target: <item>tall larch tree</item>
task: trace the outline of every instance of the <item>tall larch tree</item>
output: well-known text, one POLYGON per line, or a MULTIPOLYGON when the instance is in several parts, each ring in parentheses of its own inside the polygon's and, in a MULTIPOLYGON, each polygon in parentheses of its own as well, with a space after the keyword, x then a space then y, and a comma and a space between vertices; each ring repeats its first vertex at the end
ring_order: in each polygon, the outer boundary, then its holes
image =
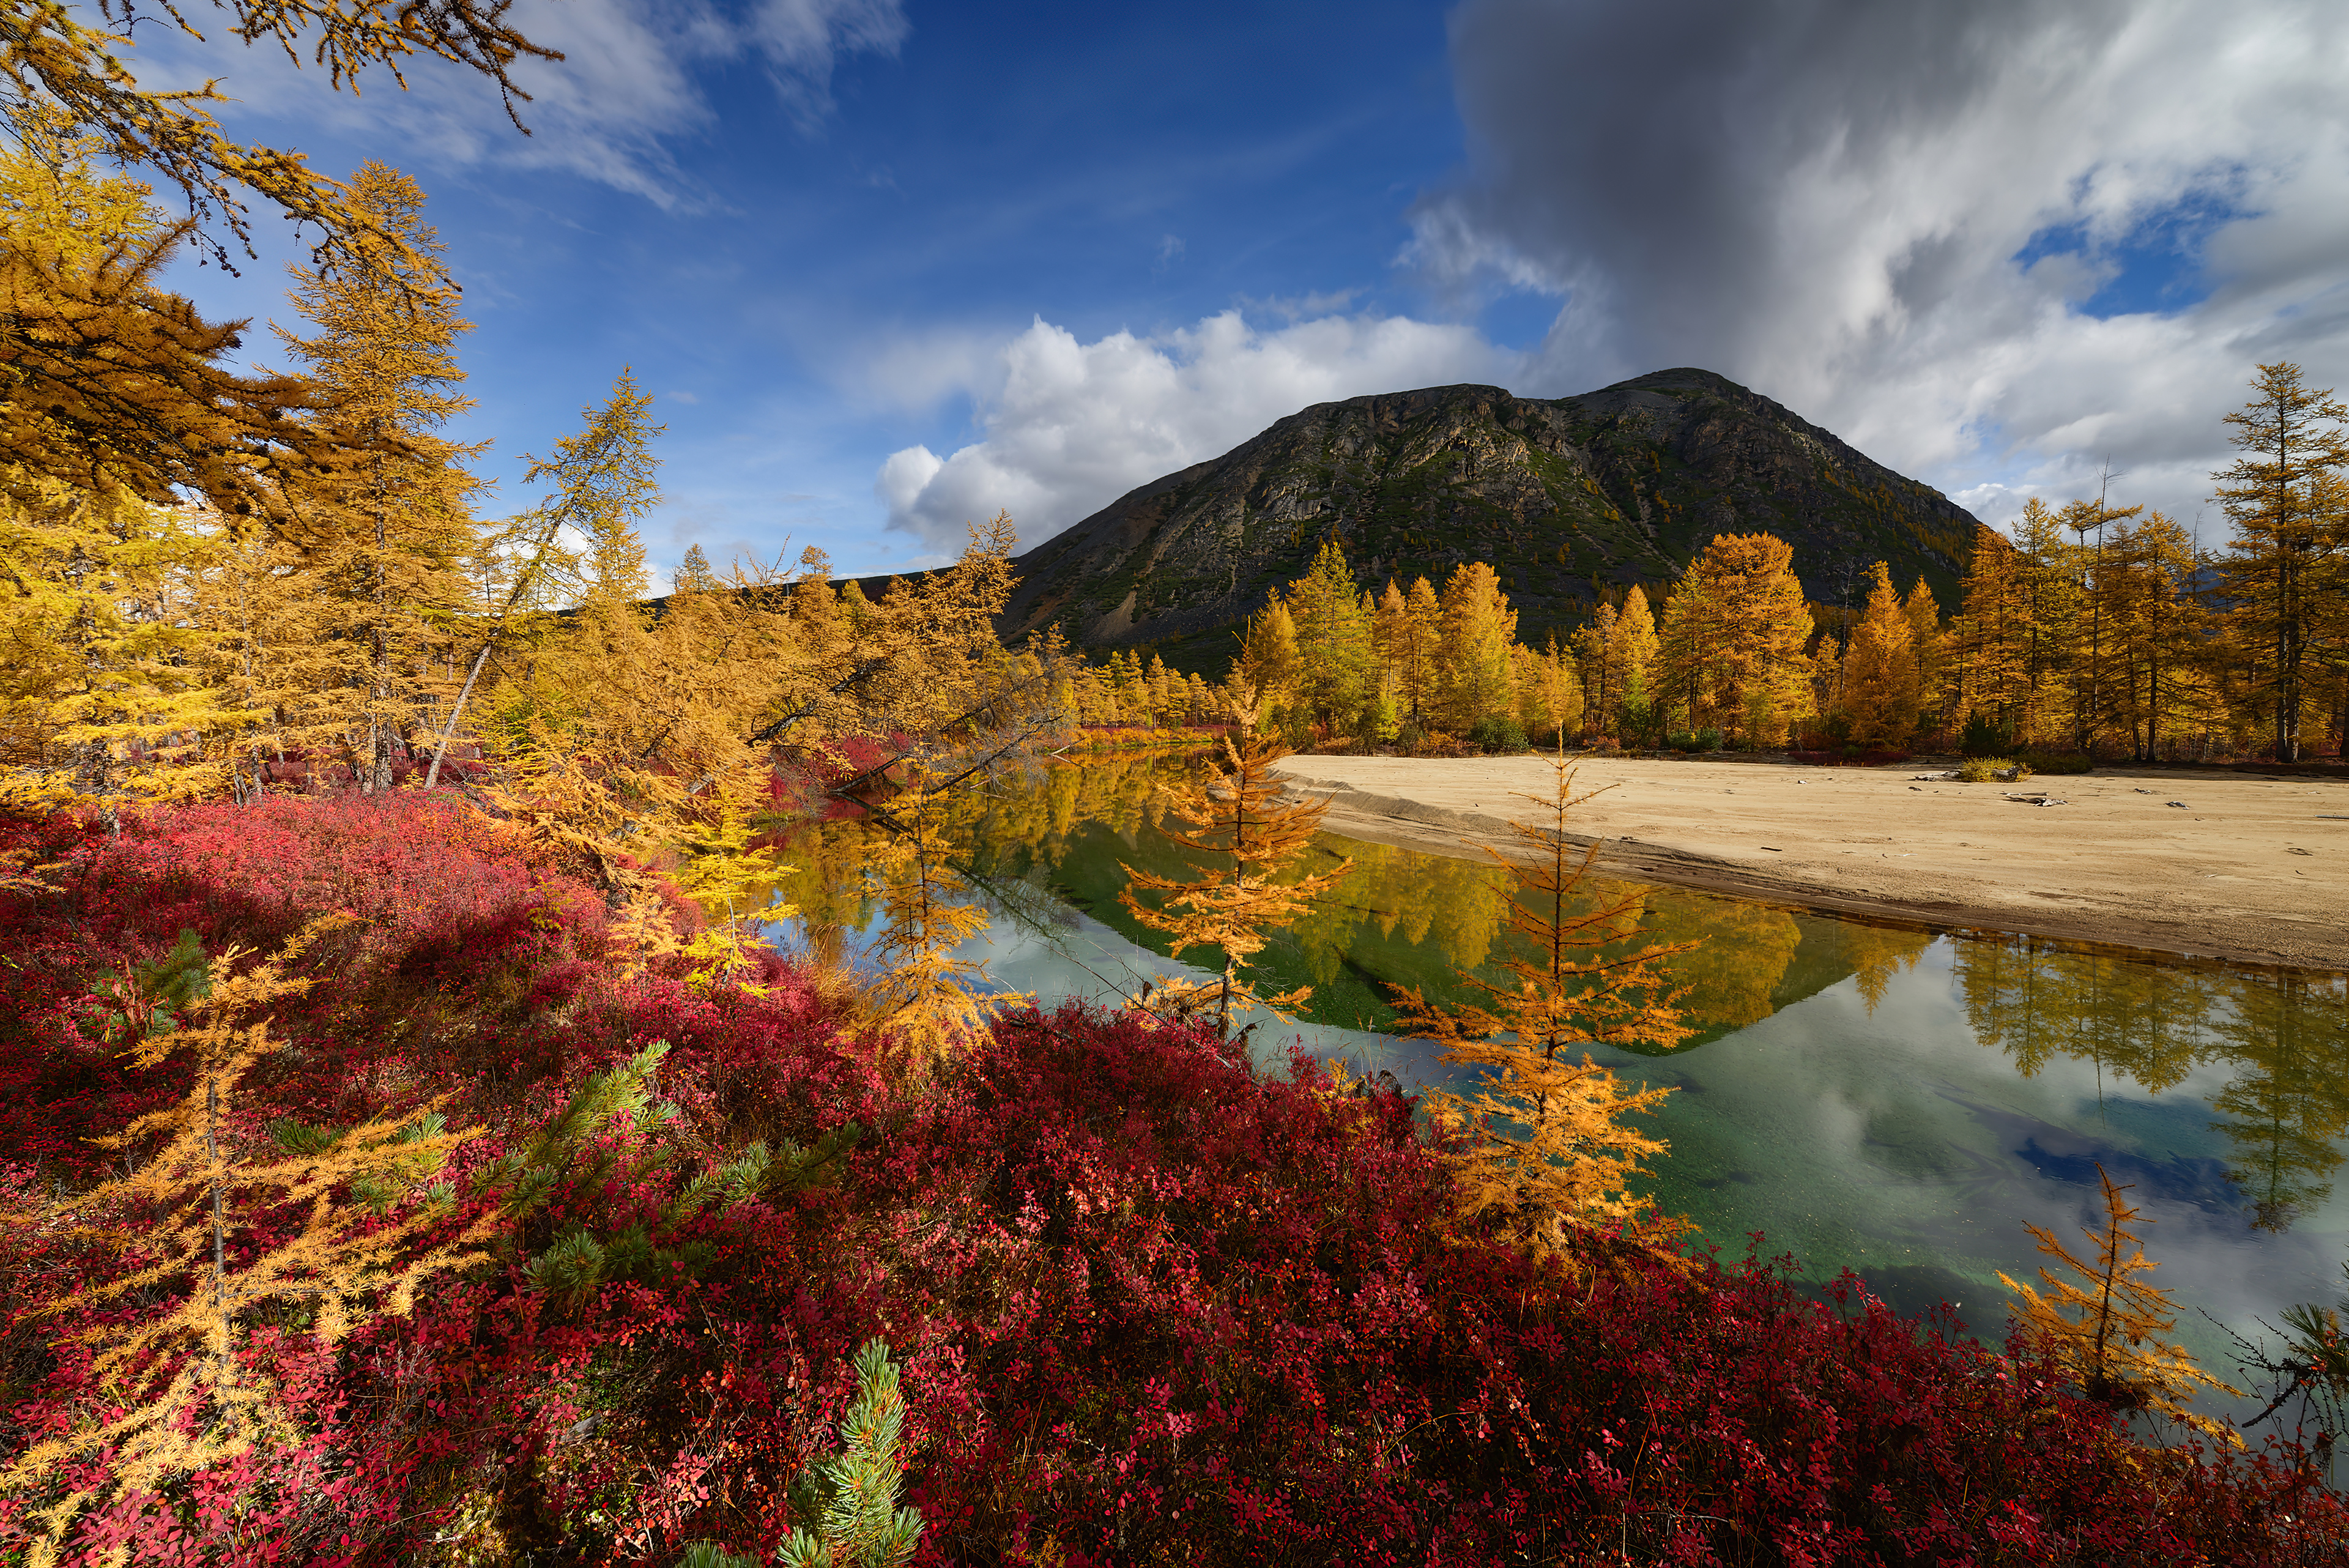
POLYGON ((1629 588, 1610 632, 1610 654, 1618 684, 1616 712, 1619 734, 1628 742, 1651 731, 1655 701, 1652 680, 1660 643, 1655 621, 1645 589, 1637 583, 1629 588))
POLYGON ((1766 534, 1718 535, 1692 560, 1668 605, 1659 649, 1659 685, 1669 701, 1687 704, 1690 727, 1718 726, 1729 738, 1752 747, 1773 743, 1808 704, 1808 664, 1804 649, 1813 626, 1801 584, 1792 572, 1790 545, 1766 534))
POLYGON ((1402 689, 1413 722, 1424 727, 1434 711, 1438 652, 1442 628, 1442 609, 1439 595, 1427 576, 1419 576, 1413 581, 1404 601, 1404 660, 1397 667, 1402 689))
POLYGON ((1249 622, 1246 630, 1237 671, 1257 693, 1263 722, 1269 728, 1287 731, 1297 714, 1302 670, 1296 626, 1287 604, 1275 594, 1249 622))
POLYGON ((1907 742, 1916 729, 1921 699, 1914 645, 1914 628, 1894 588, 1887 563, 1877 562, 1871 569, 1873 589, 1845 659, 1843 705, 1851 721, 1851 742, 1862 747, 1896 747, 1907 742))
POLYGON ((1911 627, 1913 653, 1917 665, 1921 722, 1931 727, 1944 722, 1950 707, 1943 685, 1946 645, 1938 602, 1920 573, 1902 602, 1902 609, 1911 627))
POLYGON ((2124 525, 2106 541, 2097 581, 2106 656, 2105 711, 2128 732, 2132 756, 2155 761, 2166 738, 2175 743, 2179 721, 2208 722, 2212 706, 2201 657, 2209 640, 2209 618, 2190 587, 2198 565, 2186 529, 2161 513, 2150 513, 2133 526, 2124 525))
POLYGON ((223 738, 250 717, 213 677, 216 637, 200 606, 206 562, 222 542, 222 517, 203 501, 250 514, 275 462, 268 433, 300 390, 283 379, 236 378, 221 366, 239 325, 212 326, 153 282, 179 236, 149 206, 145 186, 96 171, 96 146, 37 117, 0 157, 0 234, 5 234, 7 309, 0 314, 0 763, 19 770, 9 790, 38 797, 205 794, 219 784, 223 738))
POLYGON ((2225 418, 2240 457, 2215 474, 2218 500, 2235 527, 2225 567, 2237 635, 2252 655, 2251 693, 2268 721, 2274 756, 2282 762, 2299 759, 2303 701, 2310 688, 2312 633, 2329 605, 2319 592, 2337 568, 2343 534, 2337 514, 2340 478, 2349 468, 2348 411, 2331 391, 2309 387, 2298 364, 2279 361, 2259 366, 2252 400, 2225 418))
MULTIPOLYGON (((462 682, 448 707, 427 778, 428 786, 437 782, 450 741, 463 720, 483 670, 532 611, 576 607, 579 614, 564 637, 569 643, 601 641, 607 655, 643 629, 636 604, 650 589, 649 573, 636 525, 658 499, 657 462, 651 444, 666 429, 649 421, 651 400, 624 367, 604 405, 582 410, 582 431, 559 439, 550 457, 531 459, 523 483, 550 485, 546 499, 496 531, 490 544, 502 574, 502 591, 464 622, 460 653, 471 643, 462 682)), ((703 559, 698 570, 680 574, 680 587, 705 592, 719 586, 703 559)))
POLYGON ((2059 524, 2073 534, 2069 556, 2082 612, 2075 616, 2073 722, 2072 744, 2085 752, 2106 722, 2109 701, 2106 683, 2104 613, 2106 597, 2103 579, 2106 533, 2113 524, 2126 524, 2145 512, 2143 505, 2114 507, 2102 493, 2095 501, 2081 498, 2067 504, 2056 515, 2059 524))
POLYGON ((2065 538, 2059 513, 2032 496, 2014 526, 2014 542, 2023 560, 2018 584, 2022 604, 2021 629, 2024 656, 2022 711, 2015 721, 2018 739, 2039 743, 2054 742, 2068 733, 2075 704, 2085 596, 2075 561, 2076 544, 2065 538))
POLYGON ((1324 540, 1306 574, 1289 585, 1286 597, 1294 627, 1299 661, 1297 696, 1306 714, 1335 733, 1353 733, 1377 685, 1372 666, 1372 628, 1341 548, 1335 540, 1324 540))
POLYGON ((1618 613, 1613 605, 1600 601, 1590 621, 1572 634, 1585 697, 1585 724, 1594 734, 1615 735, 1621 693, 1616 632, 1618 613))
POLYGON ((1515 705, 1514 670, 1510 654, 1517 619, 1491 566, 1473 561, 1456 568, 1444 588, 1437 667, 1440 709, 1447 728, 1464 733, 1488 715, 1510 713, 1515 705))
POLYGON ((326 610, 316 686, 292 697, 306 720, 298 732, 310 748, 343 751, 362 790, 389 788, 398 750, 425 743, 418 728, 448 695, 441 676, 453 613, 468 600, 460 567, 475 535, 468 503, 481 483, 462 466, 487 446, 452 442, 439 432, 474 402, 454 389, 465 378, 455 358, 456 341, 468 330, 434 230, 423 221, 424 193, 399 171, 371 161, 351 178, 348 199, 372 226, 354 238, 347 254, 294 272, 293 300, 311 334, 278 329, 282 341, 323 394, 314 422, 333 436, 340 455, 312 469, 293 498, 287 527, 326 610))
POLYGON ((2016 549, 1993 530, 1981 528, 1962 588, 1962 607, 1951 634, 1946 680, 1951 692, 1951 717, 1959 723, 1979 717, 1987 724, 2013 734, 2027 701, 2028 657, 2021 575, 2024 564, 2016 549))

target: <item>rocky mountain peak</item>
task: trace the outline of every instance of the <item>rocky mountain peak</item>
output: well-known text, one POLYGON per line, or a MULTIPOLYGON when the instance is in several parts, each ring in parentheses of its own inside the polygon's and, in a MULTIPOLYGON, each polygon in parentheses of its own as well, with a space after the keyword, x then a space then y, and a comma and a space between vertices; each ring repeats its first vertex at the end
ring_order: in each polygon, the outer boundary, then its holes
POLYGON ((1520 637, 1537 645, 1547 630, 1580 624, 1604 591, 1670 581, 1716 533, 1769 531, 1789 541, 1807 595, 1822 604, 1851 602, 1871 562, 1887 559, 1903 587, 1921 575, 1950 609, 1981 525, 1932 488, 1896 473, 1774 401, 1707 369, 1681 367, 1650 373, 1576 398, 1523 399, 1499 387, 1468 384, 1371 395, 1305 408, 1226 453, 1143 485, 1017 558, 1022 581, 1002 627, 1013 638, 1052 622, 1091 647, 1154 644, 1178 668, 1219 669, 1237 645, 1233 631, 1276 585, 1297 576, 1323 538, 1338 538, 1366 587, 1423 575, 1439 583, 1464 560, 1492 562, 1520 613, 1520 637))

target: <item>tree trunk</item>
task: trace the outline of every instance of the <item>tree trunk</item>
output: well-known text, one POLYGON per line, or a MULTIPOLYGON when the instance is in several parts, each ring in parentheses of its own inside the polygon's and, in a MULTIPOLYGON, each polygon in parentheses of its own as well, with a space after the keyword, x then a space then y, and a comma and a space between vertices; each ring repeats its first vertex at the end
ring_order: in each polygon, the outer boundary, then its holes
POLYGON ((453 732, 459 722, 470 694, 492 649, 493 638, 485 640, 473 661, 438 742, 425 781, 425 789, 437 787, 437 779, 453 732))

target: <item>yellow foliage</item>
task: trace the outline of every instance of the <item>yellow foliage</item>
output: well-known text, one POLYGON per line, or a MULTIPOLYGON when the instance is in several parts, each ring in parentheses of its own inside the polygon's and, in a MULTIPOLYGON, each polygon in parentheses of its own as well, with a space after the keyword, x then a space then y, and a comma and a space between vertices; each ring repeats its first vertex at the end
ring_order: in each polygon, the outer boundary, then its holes
POLYGON ((976 905, 948 901, 967 886, 947 860, 946 800, 941 793, 926 789, 926 770, 915 763, 906 788, 889 801, 884 820, 897 831, 876 856, 886 925, 873 951, 885 969, 874 998, 892 1052, 907 1073, 925 1072, 972 1043, 992 1017, 1017 996, 977 990, 983 965, 956 956, 961 946, 988 928, 986 912, 976 905))
POLYGON ((1897 747, 1907 742, 1917 726, 1923 697, 1915 640, 1916 629, 1893 587, 1887 565, 1879 561, 1871 568, 1873 583, 1869 600, 1845 659, 1842 707, 1851 719, 1851 742, 1862 747, 1897 747))
POLYGON ((372 1316, 407 1314, 423 1280, 479 1260, 487 1222, 435 1242, 427 1234, 443 1224, 447 1191, 425 1187, 452 1149, 477 1134, 442 1132, 437 1112, 372 1120, 338 1133, 295 1129, 284 1158, 262 1158, 231 1148, 223 1127, 243 1077, 270 1049, 265 1021, 242 1023, 265 1003, 313 983, 285 977, 282 966, 335 919, 313 924, 278 959, 234 975, 218 975, 245 955, 233 949, 211 961, 190 989, 202 1023, 175 1031, 134 988, 118 989, 137 1064, 151 1067, 184 1048, 196 1054, 197 1083, 177 1105, 138 1119, 99 1147, 140 1153, 130 1175, 64 1197, 16 1222, 68 1229, 122 1265, 41 1310, 62 1327, 60 1343, 85 1345, 104 1403, 72 1428, 36 1442, 0 1472, 0 1494, 22 1497, 41 1530, 27 1562, 50 1564, 77 1516, 92 1504, 219 1463, 261 1443, 284 1444, 295 1436, 264 1374, 238 1355, 242 1324, 259 1313, 304 1314, 316 1341, 331 1347, 372 1316), (294 1223, 290 1237, 232 1268, 230 1241, 263 1210, 294 1223), (69 1462, 100 1453, 109 1455, 104 1485, 67 1491, 56 1483, 69 1462), (93 1307, 157 1299, 161 1310, 79 1327, 93 1307))
POLYGON ((1809 663, 1803 651, 1812 626, 1801 585, 1793 574, 1791 546, 1767 533, 1718 535, 1691 562, 1666 607, 1656 680, 1659 695, 1685 709, 1687 728, 1716 727, 1754 747, 1775 743, 1806 709, 1809 663))
POLYGON ((1666 1144, 1623 1124, 1624 1117, 1653 1108, 1671 1090, 1628 1087, 1583 1051, 1578 1064, 1566 1052, 1592 1043, 1667 1049, 1687 1036, 1678 1006, 1682 994, 1654 967, 1693 945, 1645 945, 1620 950, 1636 934, 1637 890, 1578 907, 1597 846, 1571 854, 1565 828, 1570 808, 1591 796, 1573 794, 1574 770, 1561 754, 1550 797, 1526 796, 1548 809, 1547 826, 1511 824, 1521 855, 1514 858, 1490 851, 1517 884, 1508 926, 1533 954, 1503 958, 1506 980, 1497 983, 1464 971, 1460 979, 1482 1001, 1456 1005, 1432 1002, 1413 987, 1395 988, 1401 1031, 1444 1044, 1444 1061, 1487 1072, 1470 1093, 1430 1092, 1430 1111, 1464 1135, 1454 1159, 1464 1217, 1496 1214, 1518 1241, 1539 1255, 1578 1259, 1599 1233, 1636 1247, 1662 1250, 1682 1229, 1628 1189, 1642 1158, 1665 1152, 1666 1144))
POLYGON ((2061 1262, 2082 1284, 2043 1267, 2039 1272, 2047 1295, 2001 1272, 1999 1279, 2020 1297, 2023 1322, 2091 1397, 2127 1408, 2154 1411, 2240 1448, 2242 1439, 2229 1422, 2186 1410, 2182 1403, 2199 1386, 2239 1395, 2242 1392, 2201 1371, 2183 1347, 2163 1338, 2176 1326, 2168 1293, 2137 1278, 2158 1265, 2144 1258, 2139 1238, 2125 1227, 2141 1216, 2120 1197, 2130 1186, 2114 1184, 2099 1164, 2106 1220, 2100 1231, 2083 1231, 2096 1248, 2093 1262, 2074 1255, 2049 1230, 2025 1222, 2041 1252, 2061 1262))
POLYGON ((1172 936, 1174 957, 1193 947, 1216 947, 1225 957, 1221 979, 1212 986, 1164 981, 1148 1004, 1152 1011, 1178 1015, 1214 1008, 1218 1035, 1228 1039, 1236 1004, 1262 1006, 1278 1017, 1309 998, 1310 987, 1259 997, 1240 973, 1266 945, 1265 929, 1294 919, 1345 875, 1352 862, 1345 860, 1330 872, 1285 882, 1277 880, 1306 853, 1327 809, 1326 801, 1283 801, 1283 786, 1271 771, 1287 748, 1255 730, 1260 713, 1255 693, 1243 684, 1232 709, 1242 736, 1237 744, 1226 735, 1217 771, 1202 782, 1169 786, 1168 816, 1188 826, 1161 826, 1170 841, 1208 862, 1195 878, 1176 879, 1123 865, 1129 882, 1119 900, 1142 924, 1172 936), (1161 895, 1155 908, 1139 901, 1136 889, 1161 895))
POLYGON ((690 964, 689 981, 703 990, 727 984, 758 994, 764 989, 741 978, 753 965, 748 950, 759 944, 748 929, 759 920, 782 920, 798 913, 790 904, 771 903, 752 911, 748 900, 751 891, 785 873, 771 847, 755 846, 745 806, 730 793, 720 796, 718 821, 687 841, 688 857, 676 877, 679 887, 700 904, 710 924, 680 949, 690 964))
POLYGON ((1516 707, 1515 671, 1510 655, 1518 618, 1501 588, 1497 573, 1485 562, 1469 562, 1454 569, 1441 594, 1441 621, 1435 657, 1437 707, 1450 728, 1464 733, 1490 714, 1513 715, 1516 707))
MULTIPOLYGON (((326 249, 339 254, 354 236, 378 235, 342 186, 310 169, 302 154, 230 140, 204 106, 227 101, 216 79, 192 89, 147 90, 123 64, 136 23, 163 25, 130 0, 118 0, 98 12, 104 26, 88 26, 72 6, 42 4, 0 9, 0 58, 5 61, 5 113, 10 133, 20 142, 41 131, 85 134, 120 164, 150 166, 179 191, 194 217, 225 229, 229 240, 253 255, 246 196, 256 195, 278 206, 289 219, 324 230, 326 249)), ((357 80, 370 67, 383 66, 403 88, 402 63, 426 54, 476 70, 495 82, 510 116, 516 101, 529 99, 507 72, 521 55, 559 61, 562 54, 533 43, 503 21, 504 5, 492 0, 450 0, 432 5, 382 0, 321 5, 296 0, 222 0, 232 19, 231 35, 250 45, 267 41, 296 59, 307 54, 325 70, 331 88, 357 90, 357 80)), ((205 245, 214 261, 228 266, 228 246, 216 233, 205 245)), ((178 26, 187 24, 169 5, 160 7, 178 26)))
POLYGON ((444 699, 449 618, 466 602, 469 588, 458 569, 475 535, 468 499, 481 483, 460 465, 487 447, 450 441, 437 432, 474 403, 451 389, 464 379, 453 348, 466 331, 433 229, 422 221, 423 192, 401 172, 372 161, 354 175, 347 200, 369 222, 348 255, 332 265, 294 269, 295 303, 314 335, 276 330, 287 351, 308 367, 322 404, 305 421, 327 451, 286 488, 285 537, 300 551, 311 612, 298 630, 310 665, 307 680, 275 694, 289 743, 347 758, 362 790, 390 788, 397 745, 416 741, 430 710, 444 699))

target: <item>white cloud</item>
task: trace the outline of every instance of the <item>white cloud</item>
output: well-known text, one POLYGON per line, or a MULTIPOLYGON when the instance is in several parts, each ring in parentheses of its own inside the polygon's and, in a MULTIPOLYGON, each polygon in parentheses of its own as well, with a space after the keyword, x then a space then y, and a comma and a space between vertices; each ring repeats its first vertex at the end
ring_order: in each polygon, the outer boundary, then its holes
MULTIPOLYGON (((1371 316, 1326 316, 1266 332, 1234 309, 1156 337, 1121 331, 1088 344, 1042 318, 980 360, 968 356, 968 339, 948 340, 957 362, 974 372, 964 389, 975 399, 982 438, 941 459, 921 445, 895 452, 882 466, 874 486, 892 526, 937 546, 959 545, 966 522, 1009 510, 1026 546, 1041 541, 1143 483, 1230 450, 1278 419, 1317 402, 1427 385, 1470 381, 1504 382, 1517 373, 1521 361, 1467 327, 1371 316)), ((917 364, 924 357, 917 348, 886 357, 893 363, 917 364)))
POLYGON ((909 30, 900 0, 764 0, 750 28, 768 62, 778 90, 804 134, 815 131, 833 109, 831 84, 834 67, 841 57, 864 52, 894 57, 909 30))
POLYGON ((362 95, 333 90, 325 71, 299 67, 274 46, 244 47, 217 26, 204 43, 162 28, 143 32, 128 62, 149 86, 187 86, 215 76, 234 103, 225 115, 243 135, 263 135, 246 121, 274 121, 373 144, 389 143, 449 167, 490 162, 565 171, 641 196, 665 209, 696 206, 706 197, 667 149, 671 140, 709 130, 717 117, 695 74, 712 63, 755 57, 765 63, 776 91, 803 132, 814 132, 833 109, 832 80, 839 60, 861 53, 894 55, 909 30, 899 0, 767 0, 745 22, 733 19, 706 0, 566 0, 561 5, 527 6, 513 21, 527 36, 564 55, 560 62, 520 58, 510 74, 532 99, 515 107, 533 134, 526 139, 510 124, 493 85, 471 71, 427 57, 406 66, 407 92, 380 69, 361 78, 362 95))
POLYGON ((2294 358, 2322 385, 2349 384, 2349 11, 2310 0, 2229 8, 2162 0, 1969 0, 1889 6, 1868 0, 1725 0, 1669 7, 1529 0, 1467 0, 1450 22, 1455 89, 1473 151, 1456 182, 1420 201, 1404 261, 1448 290, 1533 287, 1564 296, 1564 307, 1521 391, 1563 394, 1669 365, 1700 364, 1756 387, 1891 465, 1999 504, 1990 490, 2077 494, 2106 456, 2127 475, 2118 493, 2192 517, 2226 449, 2219 415, 2240 403, 2256 359, 2294 358), (2079 308, 2128 258, 2174 234, 2181 278, 2201 296, 2099 319, 2079 308), (2053 230, 2070 242, 2029 265, 2017 255, 2053 230))

